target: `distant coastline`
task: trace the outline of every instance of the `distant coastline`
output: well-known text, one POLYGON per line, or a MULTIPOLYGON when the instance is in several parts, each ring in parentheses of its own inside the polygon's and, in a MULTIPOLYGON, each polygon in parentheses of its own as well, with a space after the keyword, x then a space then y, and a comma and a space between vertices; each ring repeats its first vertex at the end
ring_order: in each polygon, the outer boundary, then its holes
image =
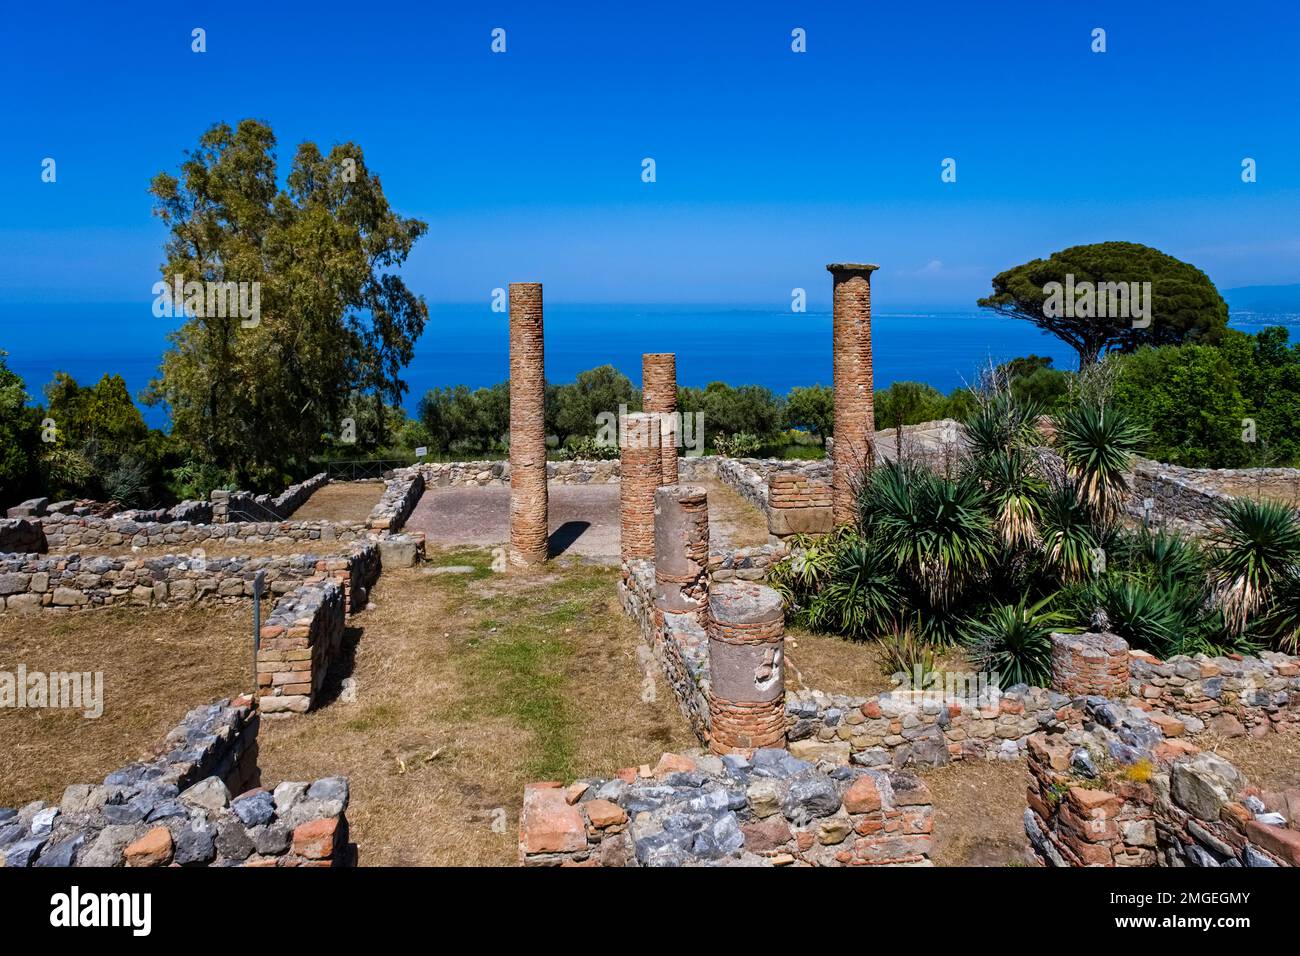
MULTIPOLYGON (((711 381, 762 385, 781 395, 794 386, 831 383, 830 311, 789 312, 743 305, 584 305, 547 303, 547 377, 556 382, 571 381, 579 371, 610 363, 640 384, 640 354, 652 351, 677 352, 679 384, 700 387, 711 381)), ((155 374, 173 322, 152 317, 147 304, 94 303, 29 306, 0 304, 0 348, 9 353, 8 366, 23 377, 32 396, 38 395, 57 369, 87 385, 107 373, 122 374, 132 395, 137 396, 155 374)), ((1002 318, 984 310, 883 308, 873 318, 876 386, 882 388, 898 380, 922 381, 946 392, 972 380, 982 365, 1032 353, 1052 357, 1057 368, 1073 369, 1077 360, 1071 349, 1025 322, 1002 318)), ((432 304, 429 323, 404 377, 410 387, 404 407, 414 415, 421 396, 430 388, 460 384, 478 388, 506 380, 508 373, 504 316, 481 304, 432 304)), ((1300 341, 1300 311, 1275 313, 1233 309, 1229 325, 1251 333, 1271 324, 1291 327, 1293 340, 1300 341)), ((164 409, 143 409, 149 425, 161 428, 168 421, 164 409)))

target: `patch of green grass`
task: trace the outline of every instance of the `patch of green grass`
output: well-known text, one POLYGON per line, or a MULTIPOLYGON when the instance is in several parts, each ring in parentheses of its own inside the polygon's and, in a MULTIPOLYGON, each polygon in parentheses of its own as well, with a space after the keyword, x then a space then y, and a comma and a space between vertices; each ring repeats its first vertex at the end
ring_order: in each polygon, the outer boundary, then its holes
POLYGON ((344 727, 351 731, 362 733, 373 731, 382 727, 392 726, 397 723, 400 715, 398 708, 391 704, 381 702, 366 707, 361 714, 345 722, 344 727))

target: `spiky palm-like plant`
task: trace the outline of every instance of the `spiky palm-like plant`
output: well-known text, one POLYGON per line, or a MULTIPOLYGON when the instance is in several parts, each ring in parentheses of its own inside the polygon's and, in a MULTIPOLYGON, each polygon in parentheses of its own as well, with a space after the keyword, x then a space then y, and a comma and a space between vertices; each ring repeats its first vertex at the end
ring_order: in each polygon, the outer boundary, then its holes
POLYGON ((863 527, 896 566, 906 572, 927 603, 947 607, 988 564, 995 552, 985 493, 977 481, 968 476, 952 480, 916 467, 891 464, 876 469, 861 493, 863 527))
POLYGON ((917 626, 910 622, 895 622, 890 630, 881 634, 879 639, 882 653, 881 667, 886 677, 902 674, 919 676, 923 680, 938 669, 938 659, 932 645, 921 637, 917 626))
POLYGON ((1212 548, 1211 561, 1228 628, 1234 633, 1241 634, 1253 616, 1271 602, 1278 582, 1284 582, 1300 568, 1300 518, 1289 506, 1276 502, 1234 497, 1219 509, 1219 527, 1211 535, 1212 548))
POLYGON ((1056 440, 1069 475, 1075 484, 1080 501, 1086 505, 1098 523, 1106 525, 1115 523, 1122 511, 1128 488, 1127 475, 1146 435, 1126 413, 1115 407, 1081 401, 1054 418, 1056 440))
POLYGON ((845 544, 839 549, 827 583, 813 600, 809 610, 808 624, 815 629, 830 630, 855 638, 877 635, 888 628, 904 602, 896 567, 882 551, 856 539, 845 544))
POLYGON ((994 525, 999 538, 1010 549, 1028 549, 1037 543, 1039 536, 1040 501, 1047 488, 1046 483, 1036 470, 1032 457, 1019 447, 1008 450, 995 452, 977 460, 973 468, 987 491, 994 508, 994 525))
POLYGON ((1068 482, 1049 491, 1042 500, 1040 523, 1041 545, 1046 563, 1063 583, 1075 583, 1085 580, 1097 560, 1099 542, 1088 513, 1080 501, 1077 490, 1068 482))
POLYGON ((1062 613, 1045 610, 1053 598, 1049 597, 1031 605, 1025 597, 1015 605, 1004 604, 993 608, 986 617, 970 623, 967 638, 970 655, 977 668, 982 671, 996 673, 999 686, 1006 687, 1021 683, 1049 687, 1051 675, 1051 632, 1060 630, 1066 619, 1062 613))
POLYGON ((1257 630, 1260 637, 1271 642, 1277 649, 1292 655, 1300 654, 1300 569, 1295 569, 1273 583, 1274 595, 1271 609, 1260 622, 1257 630))
POLYGON ((1182 646, 1185 635, 1184 615, 1177 596, 1171 591, 1151 586, 1133 577, 1120 574, 1110 574, 1098 578, 1089 592, 1092 605, 1102 610, 1109 622, 1109 629, 1127 640, 1132 646, 1165 658, 1182 646))
POLYGON ((1009 393, 999 392, 980 402, 975 411, 963 422, 963 431, 968 450, 975 459, 1007 452, 1036 443, 1039 439, 1036 428, 1038 420, 1042 414, 1042 406, 1033 401, 1017 402, 1009 393))

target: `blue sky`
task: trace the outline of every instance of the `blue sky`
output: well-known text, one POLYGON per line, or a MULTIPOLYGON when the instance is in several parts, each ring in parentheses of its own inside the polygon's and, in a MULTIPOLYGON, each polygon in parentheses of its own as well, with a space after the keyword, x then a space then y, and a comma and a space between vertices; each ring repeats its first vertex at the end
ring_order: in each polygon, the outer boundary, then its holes
POLYGON ((1300 72, 1294 67, 1300 19, 1295 4, 1097 3, 934 3, 362 4, 325 1, 304 15, 273 3, 11 4, 0 40, 0 75, 7 91, 0 128, 0 303, 148 301, 161 259, 162 228, 150 215, 149 179, 174 168, 210 124, 252 116, 272 124, 285 163, 300 140, 359 142, 395 208, 431 223, 406 268, 409 283, 433 302, 486 301, 492 288, 520 278, 545 281, 549 302, 788 303, 791 287, 807 287, 812 308, 829 303, 828 260, 877 261, 876 296, 881 305, 970 307, 998 270, 1072 244, 1110 239, 1145 242, 1198 264, 1222 287, 1300 281, 1300 72), (1259 182, 1242 184, 1239 163, 1257 159, 1259 182), (507 53, 490 53, 491 29, 506 29, 507 53), (207 53, 190 52, 193 27, 207 30, 207 53), (57 160, 58 183, 41 183, 40 162, 57 160), (641 183, 642 158, 656 159, 658 182, 641 183), (1107 30, 1107 53, 1089 51, 1094 27, 1107 30), (957 183, 941 183, 940 163, 957 159, 957 183), (808 53, 792 53, 790 32, 806 29, 808 53))

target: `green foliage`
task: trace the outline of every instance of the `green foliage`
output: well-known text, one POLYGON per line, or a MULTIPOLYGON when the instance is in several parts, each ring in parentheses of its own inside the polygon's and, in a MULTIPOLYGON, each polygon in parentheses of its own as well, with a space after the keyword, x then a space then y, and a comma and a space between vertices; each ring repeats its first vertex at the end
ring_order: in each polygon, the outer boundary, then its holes
POLYGON ((793 387, 787 395, 785 406, 785 421, 788 427, 802 429, 810 432, 824 443, 825 438, 833 435, 834 415, 834 388, 820 385, 807 387, 793 387))
POLYGON ((871 637, 883 633, 895 618, 904 601, 894 563, 881 551, 858 538, 846 538, 836 549, 834 563, 828 576, 828 582, 811 603, 808 616, 809 627, 819 630, 829 630, 855 638, 871 637))
POLYGON ((464 385, 432 389, 422 398, 419 407, 419 422, 431 448, 440 453, 456 450, 476 455, 505 448, 509 427, 509 383, 500 383, 490 388, 482 388, 472 391, 464 385))
POLYGON ((755 435, 742 432, 730 435, 723 433, 714 435, 714 447, 717 454, 724 457, 737 458, 745 458, 756 457, 763 448, 763 442, 755 435))
POLYGON ((619 447, 615 444, 611 444, 601 441, 594 437, 588 437, 579 439, 570 439, 567 445, 560 451, 560 458, 564 460, 612 460, 619 457, 619 447))
POLYGON ((863 485, 859 500, 860 523, 865 532, 901 570, 925 602, 946 609, 989 564, 995 553, 991 519, 987 511, 987 497, 977 481, 966 475, 955 480, 944 478, 918 466, 890 462, 871 471, 863 485))
MULTIPOLYGON (((601 426, 600 415, 613 416, 615 422, 623 406, 629 411, 638 411, 641 406, 641 395, 629 378, 611 365, 604 365, 578 374, 574 382, 553 387, 548 395, 548 429, 565 443, 569 439, 591 438, 596 436, 601 426)), ((507 386, 507 419, 508 423, 508 390, 507 386)))
POLYGON ((1048 490, 1041 500, 1040 527, 1042 551, 1046 563, 1063 583, 1076 583, 1084 580, 1092 567, 1099 547, 1099 540, 1094 528, 1092 519, 1075 487, 1067 482, 1048 490))
POLYGON ((1277 502, 1234 497, 1220 509, 1218 526, 1212 536, 1211 564, 1219 591, 1226 623, 1233 633, 1242 633, 1253 616, 1272 605, 1281 582, 1283 593, 1290 593, 1289 584, 1300 565, 1300 517, 1292 508, 1277 502))
POLYGON ((967 648, 977 669, 998 674, 998 684, 1003 688, 1022 683, 1038 686, 1049 686, 1051 674, 1051 633, 1061 630, 1067 619, 1061 612, 1044 610, 1052 602, 1052 596, 1029 605, 1028 598, 1023 597, 1016 605, 1003 604, 992 608, 982 619, 971 622, 967 635, 967 648))
POLYGON ((27 407, 28 395, 22 379, 7 367, 5 351, 0 350, 0 506, 21 500, 31 489, 36 476, 34 466, 38 436, 38 421, 27 407))
POLYGON ((678 409, 682 414, 702 413, 705 443, 714 444, 718 436, 742 433, 755 436, 762 444, 772 440, 780 431, 785 414, 781 401, 767 388, 754 385, 731 386, 720 382, 711 382, 705 389, 681 388, 678 394, 678 409))
POLYGON ((162 278, 258 284, 260 320, 249 326, 239 314, 190 316, 173 335, 148 399, 169 405, 174 436, 202 461, 233 470, 241 485, 254 488, 282 484, 285 472, 304 470, 321 448, 321 435, 335 432, 344 403, 355 389, 370 393, 377 405, 398 403, 406 388, 398 376, 427 320, 427 307, 395 275, 427 225, 394 213, 356 143, 336 144, 326 156, 310 141, 299 145, 283 189, 279 186, 274 134, 266 124, 246 119, 235 129, 220 123, 204 133, 176 176, 162 172, 151 182, 156 214, 169 229, 162 278))
POLYGON ((1124 410, 1081 401, 1070 406, 1054 418, 1056 441, 1070 477, 1075 484, 1080 498, 1102 525, 1110 525, 1118 520, 1128 488, 1127 476, 1145 434, 1124 410))
POLYGON ((1093 364, 1102 352, 1113 349, 1131 351, 1143 345, 1180 344, 1186 342, 1215 343, 1225 330, 1229 309, 1214 286, 1201 270, 1150 247, 1128 242, 1106 242, 1068 248, 1052 254, 1047 260, 1036 259, 1003 272, 992 278, 993 294, 978 301, 979 305, 1032 323, 1066 342, 1078 352, 1081 366, 1093 364), (1045 310, 1050 294, 1044 289, 1051 283, 1066 284, 1068 275, 1076 286, 1082 283, 1150 283, 1151 301, 1150 323, 1144 328, 1135 328, 1132 316, 1094 317, 1051 316, 1045 310))
POLYGON ((895 624, 892 629, 880 636, 879 643, 882 653, 881 668, 886 677, 904 675, 915 683, 918 674, 923 687, 928 676, 938 671, 938 658, 933 646, 924 639, 912 622, 895 624))

